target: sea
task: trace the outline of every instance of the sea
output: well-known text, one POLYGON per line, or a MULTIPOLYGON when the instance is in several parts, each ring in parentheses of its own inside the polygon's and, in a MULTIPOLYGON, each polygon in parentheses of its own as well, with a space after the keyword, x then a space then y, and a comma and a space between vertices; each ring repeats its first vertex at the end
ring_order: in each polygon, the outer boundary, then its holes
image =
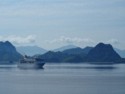
POLYGON ((0 94, 125 94, 125 64, 104 65, 100 65, 84 64, 81 63, 79 64, 72 63, 74 64, 68 63, 46 63, 44 67, 44 69, 20 69, 16 66, 18 65, 0 65, 0 94))

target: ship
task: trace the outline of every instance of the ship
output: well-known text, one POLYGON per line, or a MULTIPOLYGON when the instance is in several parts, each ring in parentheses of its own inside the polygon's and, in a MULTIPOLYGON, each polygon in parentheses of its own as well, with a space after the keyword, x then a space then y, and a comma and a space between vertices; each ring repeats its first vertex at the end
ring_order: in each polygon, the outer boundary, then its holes
POLYGON ((28 56, 24 55, 26 56, 22 57, 24 58, 20 60, 17 66, 19 67, 17 68, 26 69, 43 69, 43 67, 45 63, 43 59, 39 58, 35 58, 28 56))

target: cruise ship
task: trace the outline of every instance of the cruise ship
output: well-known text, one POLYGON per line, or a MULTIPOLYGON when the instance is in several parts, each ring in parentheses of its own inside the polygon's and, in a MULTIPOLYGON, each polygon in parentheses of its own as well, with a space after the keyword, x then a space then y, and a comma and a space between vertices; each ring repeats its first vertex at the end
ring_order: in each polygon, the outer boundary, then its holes
POLYGON ((25 55, 23 59, 20 60, 18 64, 18 68, 25 69, 42 69, 45 63, 43 59, 30 57, 25 55))

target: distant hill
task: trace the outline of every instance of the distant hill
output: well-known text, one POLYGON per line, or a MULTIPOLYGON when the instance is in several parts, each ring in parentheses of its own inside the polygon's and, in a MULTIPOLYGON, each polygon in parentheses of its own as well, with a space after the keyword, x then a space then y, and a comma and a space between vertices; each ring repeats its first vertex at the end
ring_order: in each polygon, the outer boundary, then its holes
POLYGON ((4 42, 0 42, 0 64, 3 60, 3 62, 6 61, 11 61, 9 62, 14 61, 19 61, 20 58, 22 58, 22 55, 16 51, 16 48, 8 41, 4 42))
POLYGON ((78 47, 76 48, 68 49, 63 51, 63 53, 65 53, 73 55, 78 55, 82 54, 87 55, 89 52, 93 47, 88 47, 82 48, 78 47))
POLYGON ((48 51, 44 49, 37 46, 19 46, 21 47, 17 47, 17 51, 24 55, 25 54, 29 56, 32 56, 38 54, 43 54, 47 52, 48 51))
POLYGON ((125 58, 125 50, 121 50, 116 48, 113 49, 123 58, 125 58))
POLYGON ((55 52, 61 51, 61 52, 68 49, 77 48, 77 46, 73 45, 66 45, 68 46, 64 46, 53 50, 55 52))
POLYGON ((100 43, 94 47, 88 54, 87 57, 87 61, 90 62, 116 62, 116 61, 121 59, 121 58, 115 51, 112 46, 113 45, 108 44, 100 43))
POLYGON ((61 51, 56 52, 50 51, 44 54, 39 56, 39 57, 43 59, 47 62, 80 62, 84 61, 84 58, 92 48, 93 47, 87 47, 83 49, 78 47, 77 48, 73 48, 65 50, 61 52, 61 51))
POLYGON ((113 45, 108 44, 100 43, 98 44, 94 47, 87 47, 83 49, 78 47, 77 48, 73 48, 65 50, 61 52, 61 51, 56 52, 50 51, 42 55, 39 55, 39 57, 45 59, 46 62, 75 62, 73 63, 78 62, 97 62, 101 63, 106 62, 115 62, 113 63, 124 62, 125 60, 125 59, 122 59, 115 51, 112 46, 113 45))
MULTIPOLYGON (((73 63, 84 62, 89 62, 93 63, 95 62, 99 62, 99 64, 103 64, 103 62, 108 62, 110 65, 110 62, 119 63, 125 63, 125 58, 121 58, 119 54, 113 49, 112 45, 108 44, 100 43, 98 44, 94 47, 87 47, 83 48, 77 47, 68 49, 55 52, 54 51, 50 51, 46 52, 46 50, 35 46, 20 47, 20 48, 23 52, 21 53, 24 53, 28 55, 35 55, 34 57, 39 57, 43 59, 47 62, 58 62, 56 63, 63 62, 69 62, 73 63), (40 55, 36 55, 37 54, 42 54, 40 55), (22 49, 23 48, 25 49, 22 49)), ((1 63, 6 61, 11 63, 13 61, 19 61, 20 58, 22 58, 22 56, 21 54, 17 52, 16 48, 8 41, 4 42, 0 42, 0 65, 1 63)), ((19 48, 18 49, 19 51, 19 48)))
POLYGON ((82 60, 82 58, 80 56, 74 55, 69 54, 61 52, 54 52, 50 51, 44 54, 39 56, 39 58, 41 58, 45 60, 47 62, 58 62, 56 63, 61 62, 81 62, 82 60))

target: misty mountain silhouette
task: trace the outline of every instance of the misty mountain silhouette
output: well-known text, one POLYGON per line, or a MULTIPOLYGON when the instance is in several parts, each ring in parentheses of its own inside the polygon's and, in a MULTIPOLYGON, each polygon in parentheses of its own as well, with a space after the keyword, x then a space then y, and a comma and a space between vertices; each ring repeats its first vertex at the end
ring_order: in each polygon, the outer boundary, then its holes
POLYGON ((115 51, 123 58, 125 58, 125 50, 121 50, 117 48, 114 48, 115 51))
POLYGON ((58 52, 58 51, 62 52, 62 51, 74 48, 77 48, 77 46, 73 45, 67 45, 53 50, 54 52, 58 52))
POLYGON ((58 51, 60 52, 56 52, 50 51, 44 54, 39 56, 41 58, 45 59, 46 62, 115 62, 120 61, 118 62, 122 61, 123 63, 124 59, 121 58, 113 48, 112 45, 108 44, 100 43, 98 44, 94 47, 87 47, 83 49, 78 47, 76 48, 74 48, 62 51, 63 52, 58 51))
MULTIPOLYGON (((43 59, 47 62, 69 62, 73 63, 84 62, 99 62, 99 63, 103 62, 107 62, 122 63, 120 62, 125 63, 125 59, 120 57, 118 53, 113 49, 112 45, 108 44, 100 43, 98 44, 94 47, 88 47, 82 48, 78 47, 64 50, 65 51, 59 51, 55 52, 53 51, 49 51, 44 54, 41 53, 41 55, 36 55, 33 57, 38 57, 43 59)), ((21 54, 17 52, 16 48, 8 41, 4 42, 0 42, 0 62, 3 61, 20 61, 18 60, 23 57, 22 56, 21 54)))
POLYGON ((36 46, 19 46, 21 47, 16 47, 18 52, 22 54, 27 54, 25 55, 32 56, 38 54, 43 54, 47 52, 48 51, 40 47, 36 46))
POLYGON ((87 57, 87 61, 90 62, 114 62, 121 59, 122 58, 118 55, 110 44, 98 43, 100 44, 98 44, 88 53, 87 57))
POLYGON ((21 54, 17 52, 15 47, 8 41, 4 42, 0 42, 0 61, 17 61, 23 56, 21 54))

